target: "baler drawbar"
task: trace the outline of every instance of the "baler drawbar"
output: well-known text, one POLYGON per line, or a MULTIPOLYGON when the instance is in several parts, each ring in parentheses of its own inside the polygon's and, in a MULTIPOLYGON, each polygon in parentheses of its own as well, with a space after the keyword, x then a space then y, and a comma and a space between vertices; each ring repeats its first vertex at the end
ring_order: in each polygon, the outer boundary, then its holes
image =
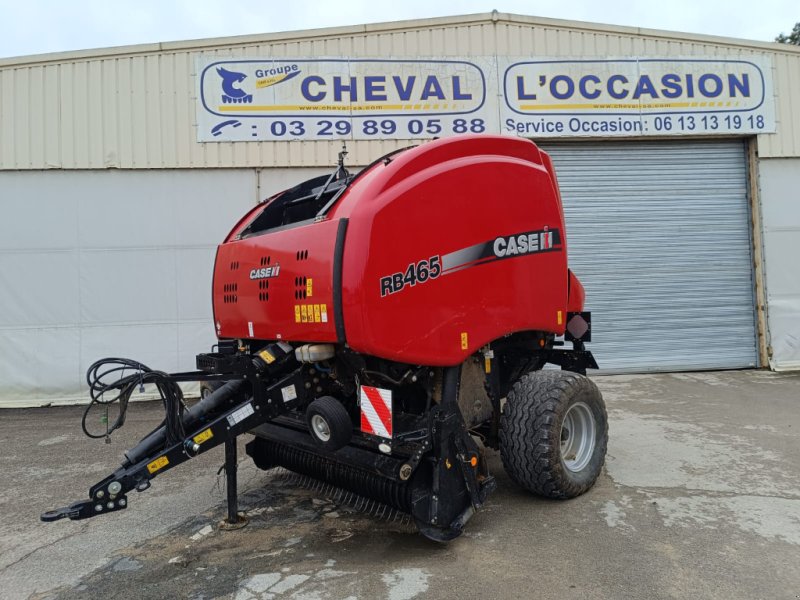
POLYGON ((383 503, 411 515, 422 535, 441 542, 456 537, 496 485, 487 465, 486 448, 499 449, 504 467, 514 482, 535 493, 552 498, 574 498, 592 487, 602 467, 607 443, 607 417, 601 394, 584 373, 597 365, 584 343, 591 340, 591 315, 584 311, 584 288, 567 266, 565 221, 555 174, 549 157, 528 140, 478 134, 442 139, 387 155, 352 176, 341 161, 331 176, 313 179, 267 199, 243 217, 217 249, 212 297, 218 343, 214 352, 197 355, 197 371, 169 375, 123 359, 101 360, 89 369, 88 380, 94 404, 120 403, 120 416, 101 438, 123 424, 129 398, 137 387, 154 384, 166 406, 165 422, 126 453, 122 466, 90 489, 88 499, 42 514, 42 520, 83 519, 127 508, 130 490, 147 490, 153 478, 220 444, 225 444, 228 485, 228 525, 239 523, 236 496, 236 437, 246 433, 253 436, 245 449, 261 469, 282 467, 383 503), (187 408, 178 383, 200 380, 204 394, 199 402, 187 408), (542 369, 549 362, 562 370, 542 369))

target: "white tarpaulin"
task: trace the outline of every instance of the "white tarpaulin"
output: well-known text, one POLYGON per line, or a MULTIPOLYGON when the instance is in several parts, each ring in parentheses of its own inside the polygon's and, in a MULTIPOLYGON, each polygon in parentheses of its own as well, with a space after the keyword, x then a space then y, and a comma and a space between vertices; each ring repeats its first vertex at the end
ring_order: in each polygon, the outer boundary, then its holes
POLYGON ((800 245, 800 205, 797 201, 797 191, 800 187, 800 158, 760 160, 762 209, 768 314, 770 337, 769 342, 770 364, 776 370, 800 370, 800 268, 798 264, 800 245))
POLYGON ((159 171, 52 171, 40 172, 1 172, 4 218, 0 219, 0 397, 3 406, 26 406, 87 400, 84 372, 93 361, 108 356, 130 357, 162 371, 193 370, 196 353, 209 350, 215 339, 211 315, 210 285, 216 246, 257 198, 256 172, 227 170, 159 171))

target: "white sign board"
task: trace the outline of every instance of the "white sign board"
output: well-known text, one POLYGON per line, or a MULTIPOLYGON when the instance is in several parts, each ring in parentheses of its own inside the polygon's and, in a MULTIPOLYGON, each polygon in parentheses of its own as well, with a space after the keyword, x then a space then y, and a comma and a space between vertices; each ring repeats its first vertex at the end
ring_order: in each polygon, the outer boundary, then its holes
POLYGON ((498 65, 503 98, 500 117, 502 132, 526 137, 690 135, 767 133, 776 131, 771 79, 771 67, 767 59, 758 57, 745 60, 705 59, 627 58, 600 60, 565 60, 561 59, 499 58, 498 65))
POLYGON ((500 133, 537 139, 549 137, 672 136, 757 134, 775 132, 775 111, 769 58, 615 58, 596 60, 517 57, 405 59, 356 58, 208 59, 198 61, 197 137, 202 142, 361 139, 424 139, 464 133, 500 133))
POLYGON ((252 141, 356 139, 402 139, 425 138, 471 132, 497 131, 496 77, 495 62, 477 59, 412 59, 275 58, 263 59, 199 61, 198 66, 198 141, 252 141))

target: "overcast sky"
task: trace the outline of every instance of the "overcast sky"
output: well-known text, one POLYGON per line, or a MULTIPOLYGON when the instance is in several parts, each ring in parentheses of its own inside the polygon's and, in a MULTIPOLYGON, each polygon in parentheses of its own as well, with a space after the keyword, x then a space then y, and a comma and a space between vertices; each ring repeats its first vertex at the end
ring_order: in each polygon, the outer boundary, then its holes
POLYGON ((667 2, 651 0, 488 0, 482 1, 392 0, 291 0, 280 2, 272 0, 30 0, 0 0, 0 57, 143 43, 238 35, 486 12, 495 9, 518 14, 719 35, 771 42, 778 33, 788 33, 800 18, 800 0, 672 0, 667 2))

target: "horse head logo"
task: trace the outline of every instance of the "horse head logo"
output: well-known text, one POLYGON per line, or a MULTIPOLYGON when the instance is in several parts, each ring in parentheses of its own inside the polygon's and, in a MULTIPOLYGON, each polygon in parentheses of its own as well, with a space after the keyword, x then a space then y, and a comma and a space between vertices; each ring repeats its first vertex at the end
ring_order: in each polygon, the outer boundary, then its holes
POLYGON ((222 88, 223 94, 221 97, 223 103, 252 103, 252 95, 235 86, 245 80, 247 76, 245 74, 226 70, 218 66, 216 70, 222 79, 222 88))

